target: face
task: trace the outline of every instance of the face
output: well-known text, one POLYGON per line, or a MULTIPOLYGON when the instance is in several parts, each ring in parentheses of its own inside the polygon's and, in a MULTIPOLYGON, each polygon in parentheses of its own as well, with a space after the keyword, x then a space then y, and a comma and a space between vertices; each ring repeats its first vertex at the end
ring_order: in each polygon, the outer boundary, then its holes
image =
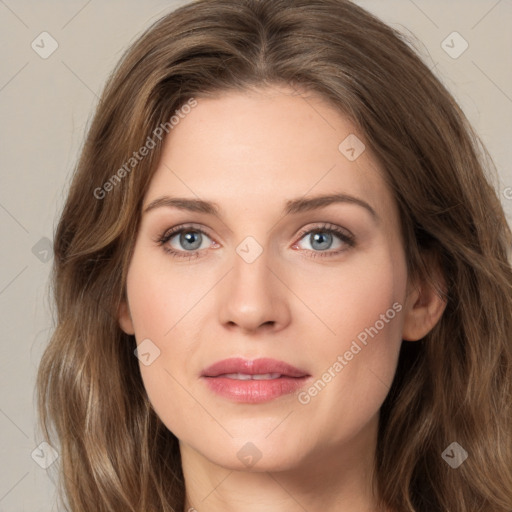
POLYGON ((294 93, 291 89, 274 87, 250 92, 226 92, 215 98, 197 98, 198 104, 176 125, 166 140, 161 160, 145 197, 141 223, 127 277, 127 304, 120 309, 120 326, 135 337, 139 346, 140 367, 145 388, 156 413, 180 441, 182 453, 193 453, 226 468, 252 468, 257 471, 293 468, 347 448, 370 446, 376 432, 378 413, 391 385, 409 311, 414 308, 408 293, 407 272, 396 204, 383 179, 383 172, 365 144, 365 138, 344 115, 315 95, 294 93))

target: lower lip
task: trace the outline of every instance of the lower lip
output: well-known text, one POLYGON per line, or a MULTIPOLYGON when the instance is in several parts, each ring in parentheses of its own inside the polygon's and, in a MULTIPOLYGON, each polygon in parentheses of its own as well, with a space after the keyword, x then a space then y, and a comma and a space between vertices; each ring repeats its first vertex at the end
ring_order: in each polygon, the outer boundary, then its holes
POLYGON ((240 380, 223 377, 203 377, 211 390, 219 395, 237 402, 252 403, 259 403, 269 401, 294 392, 303 387, 308 377, 281 377, 276 379, 260 380, 240 380))

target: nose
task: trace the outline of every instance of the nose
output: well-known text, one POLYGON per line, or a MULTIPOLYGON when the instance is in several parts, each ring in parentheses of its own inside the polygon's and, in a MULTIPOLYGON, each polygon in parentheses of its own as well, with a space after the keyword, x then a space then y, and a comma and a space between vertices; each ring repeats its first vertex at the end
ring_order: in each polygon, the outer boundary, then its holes
POLYGON ((251 333, 262 330, 278 331, 286 327, 290 321, 290 312, 288 298, 288 290, 283 283, 283 276, 279 275, 279 267, 276 262, 271 262, 267 251, 263 250, 262 254, 254 261, 249 263, 237 254, 234 256, 232 269, 223 281, 220 296, 219 318, 222 325, 226 328, 231 330, 238 329, 246 333, 251 333))

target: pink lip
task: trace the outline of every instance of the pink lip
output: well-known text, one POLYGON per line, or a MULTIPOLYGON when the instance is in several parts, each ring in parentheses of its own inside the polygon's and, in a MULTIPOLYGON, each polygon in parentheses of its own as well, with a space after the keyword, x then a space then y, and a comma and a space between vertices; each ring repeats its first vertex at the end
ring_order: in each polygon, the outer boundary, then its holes
POLYGON ((224 397, 237 402, 258 403, 271 400, 286 394, 292 393, 302 387, 310 375, 306 372, 284 362, 273 359, 263 358, 252 360, 248 360, 241 358, 230 358, 215 363, 204 370, 201 376, 212 391, 224 397), (239 373, 251 375, 279 373, 281 377, 265 380, 239 380, 227 377, 225 375, 234 373, 239 373))

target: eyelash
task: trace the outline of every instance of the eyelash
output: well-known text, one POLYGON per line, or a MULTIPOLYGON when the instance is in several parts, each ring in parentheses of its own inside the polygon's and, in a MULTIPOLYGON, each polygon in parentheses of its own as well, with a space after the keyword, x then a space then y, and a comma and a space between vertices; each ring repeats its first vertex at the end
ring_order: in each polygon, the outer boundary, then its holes
MULTIPOLYGON (((331 257, 336 256, 355 246, 355 237, 346 233, 336 226, 329 224, 324 224, 314 228, 301 231, 298 236, 297 241, 300 241, 306 234, 321 233, 327 233, 336 235, 348 248, 339 249, 335 251, 316 251, 305 249, 310 252, 312 257, 331 257)), ((174 257, 179 258, 188 258, 189 261, 198 257, 203 249, 197 249, 194 251, 181 251, 173 249, 165 244, 177 234, 184 232, 196 232, 211 238, 205 231, 192 225, 181 225, 170 229, 161 234, 156 241, 158 245, 162 246, 164 251, 174 257)))

